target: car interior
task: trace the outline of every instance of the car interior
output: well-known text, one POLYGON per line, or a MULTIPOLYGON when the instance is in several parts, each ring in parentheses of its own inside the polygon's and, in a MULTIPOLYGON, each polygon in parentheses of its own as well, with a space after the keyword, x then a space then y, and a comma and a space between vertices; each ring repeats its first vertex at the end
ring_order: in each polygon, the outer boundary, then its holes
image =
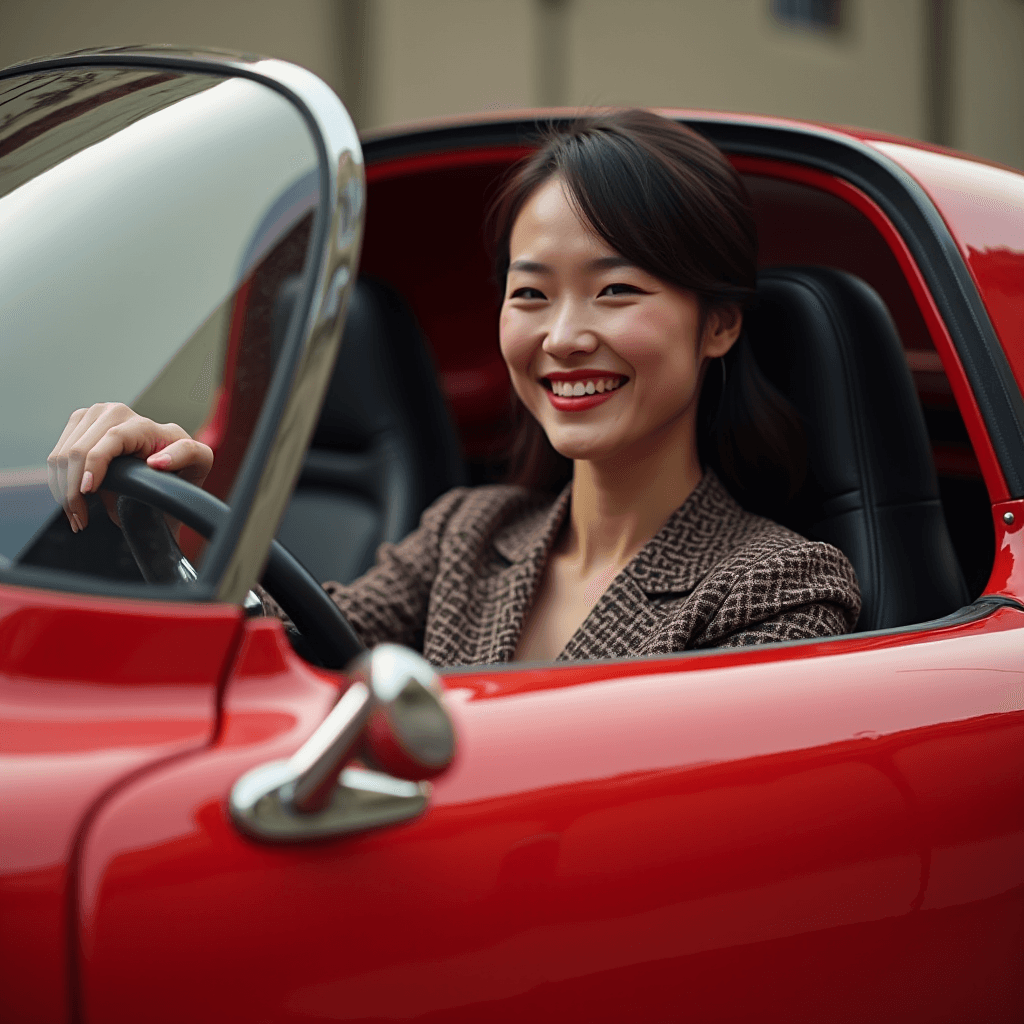
MULTIPOLYGON (((750 496, 736 495, 748 507, 844 551, 858 574, 864 603, 857 631, 903 627, 951 614, 982 594, 995 558, 990 501, 960 413, 917 302, 890 246, 867 216, 831 192, 762 172, 743 174, 754 204, 760 235, 759 297, 745 324, 762 372, 791 400, 806 427, 808 472, 802 488, 782 504, 760 506, 750 496)), ((369 147, 367 212, 360 278, 352 293, 345 334, 316 429, 277 537, 320 580, 352 581, 372 565, 377 545, 405 537, 431 502, 451 487, 502 481, 513 433, 513 397, 497 338, 499 291, 493 277, 484 226, 488 205, 503 174, 526 149, 505 146, 393 157, 375 163, 369 147)), ((309 229, 307 217, 263 260, 236 300, 230 343, 237 380, 225 380, 226 410, 199 433, 218 453, 206 490, 226 499, 272 374, 274 344, 286 327, 309 229)), ((23 557, 23 562, 119 580, 142 579, 120 534, 97 506, 88 544, 76 544, 58 516, 23 557)), ((192 559, 201 556, 201 539, 185 530, 181 546, 192 559)))
MULTIPOLYGON (((839 545, 855 565, 865 601, 857 631, 905 626, 950 614, 981 594, 991 569, 995 549, 989 499, 960 414, 915 298, 889 246, 867 217, 841 199, 810 186, 761 175, 745 174, 761 233, 759 300, 746 323, 761 368, 796 406, 808 437, 808 474, 804 486, 785 507, 764 510, 801 533, 839 545)), ((314 438, 278 537, 321 579, 352 580, 371 565, 377 543, 404 537, 430 502, 450 486, 500 481, 512 430, 510 387, 496 339, 499 294, 491 272, 484 226, 489 199, 517 152, 463 149, 453 154, 396 159, 368 166, 367 222, 361 270, 339 358, 314 438)))

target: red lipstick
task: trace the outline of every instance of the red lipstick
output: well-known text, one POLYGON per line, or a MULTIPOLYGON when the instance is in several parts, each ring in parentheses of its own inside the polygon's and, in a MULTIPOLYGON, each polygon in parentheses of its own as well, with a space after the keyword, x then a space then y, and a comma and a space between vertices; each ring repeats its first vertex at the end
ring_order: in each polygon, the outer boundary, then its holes
POLYGON ((588 410, 612 398, 620 388, 612 391, 599 394, 587 395, 576 397, 557 396, 548 390, 547 396, 552 405, 559 411, 576 412, 588 410))

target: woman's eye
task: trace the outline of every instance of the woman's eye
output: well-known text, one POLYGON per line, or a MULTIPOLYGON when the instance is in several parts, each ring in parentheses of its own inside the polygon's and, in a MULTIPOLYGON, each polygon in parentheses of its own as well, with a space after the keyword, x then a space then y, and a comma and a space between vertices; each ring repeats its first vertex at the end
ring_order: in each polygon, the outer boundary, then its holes
POLYGON ((514 299, 521 299, 532 300, 545 299, 546 297, 540 290, 530 287, 521 287, 513 291, 510 297, 514 299))
POLYGON ((643 294, 642 290, 635 286, 619 282, 611 284, 602 289, 598 296, 612 296, 610 297, 629 295, 643 294))

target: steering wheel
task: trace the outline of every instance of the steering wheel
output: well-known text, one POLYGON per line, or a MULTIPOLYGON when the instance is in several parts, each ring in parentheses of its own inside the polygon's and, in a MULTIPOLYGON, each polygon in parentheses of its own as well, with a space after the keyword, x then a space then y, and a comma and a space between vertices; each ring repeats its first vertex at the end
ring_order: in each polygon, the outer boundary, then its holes
MULTIPOLYGON (((289 616, 319 661, 327 668, 342 668, 366 648, 347 620, 310 572, 277 541, 272 542, 262 582, 289 616)), ((172 515, 207 539, 228 519, 231 510, 224 502, 174 474, 157 471, 132 456, 121 456, 111 462, 101 488, 172 515)), ((196 574, 171 534, 162 515, 119 501, 118 509, 126 539, 145 579, 155 582, 195 581, 196 574)))

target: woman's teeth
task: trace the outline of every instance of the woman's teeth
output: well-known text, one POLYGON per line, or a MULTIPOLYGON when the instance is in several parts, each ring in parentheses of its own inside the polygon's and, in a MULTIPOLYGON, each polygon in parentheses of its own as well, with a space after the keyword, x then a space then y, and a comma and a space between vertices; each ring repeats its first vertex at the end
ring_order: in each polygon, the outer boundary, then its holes
POLYGON ((600 378, 572 381, 562 381, 554 380, 550 381, 552 391, 556 396, 565 397, 578 397, 615 390, 624 383, 624 378, 617 377, 615 378, 600 378))

